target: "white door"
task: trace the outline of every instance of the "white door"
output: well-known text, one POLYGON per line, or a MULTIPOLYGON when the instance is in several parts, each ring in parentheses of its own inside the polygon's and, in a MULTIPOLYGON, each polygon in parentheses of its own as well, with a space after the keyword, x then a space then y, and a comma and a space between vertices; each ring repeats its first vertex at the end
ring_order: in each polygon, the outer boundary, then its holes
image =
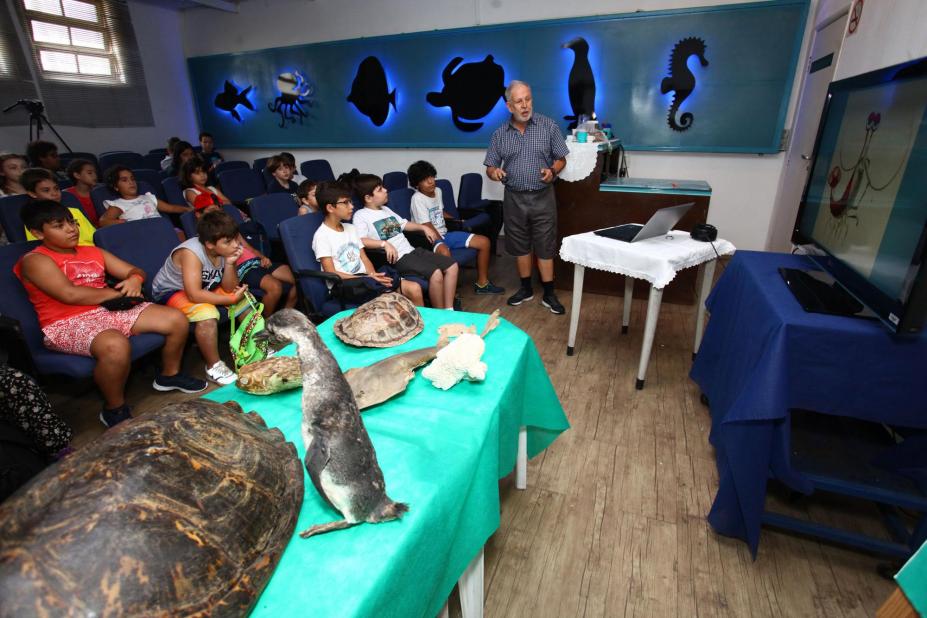
POLYGON ((771 251, 789 251, 791 247, 791 238, 801 198, 810 169, 811 156, 828 88, 834 73, 846 23, 847 10, 845 9, 816 31, 809 60, 805 67, 807 74, 799 101, 797 116, 776 201, 771 218, 766 248, 771 251))

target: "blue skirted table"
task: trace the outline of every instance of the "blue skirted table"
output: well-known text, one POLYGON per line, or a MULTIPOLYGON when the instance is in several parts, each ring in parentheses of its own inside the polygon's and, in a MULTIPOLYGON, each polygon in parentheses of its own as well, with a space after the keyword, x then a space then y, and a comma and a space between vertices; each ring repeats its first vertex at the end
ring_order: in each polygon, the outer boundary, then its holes
POLYGON ((778 273, 778 267, 814 269, 813 263, 804 256, 740 251, 734 256, 706 303, 711 317, 690 375, 710 401, 712 424, 710 439, 715 449, 720 486, 707 519, 717 532, 744 539, 756 556, 769 474, 796 490, 809 494, 813 487, 807 478, 791 467, 789 445, 790 409, 801 409, 906 427, 927 428, 927 379, 923 376, 927 361, 927 334, 911 338, 895 338, 880 322, 804 312, 778 273))
MULTIPOLYGON (((306 615, 321 616, 436 616, 456 582, 481 554, 483 545, 500 524, 498 481, 515 468, 520 429, 525 428, 528 457, 538 454, 570 426, 534 345, 526 333, 504 320, 487 337, 483 360, 489 366, 485 382, 462 382, 448 391, 441 391, 417 374, 403 394, 363 412, 364 422, 374 444, 390 497, 410 505, 410 511, 401 520, 375 525, 366 524, 304 540, 295 534, 251 615, 258 616, 306 615)), ((425 331, 401 346, 385 349, 355 348, 342 343, 332 333, 333 322, 351 312, 336 315, 317 328, 343 369, 365 366, 398 353, 435 345, 438 326, 447 323, 475 324, 481 331, 488 315, 421 309, 425 331)), ((303 458, 305 453, 300 433, 301 389, 269 396, 251 396, 230 385, 208 395, 215 401, 237 400, 245 410, 257 410, 269 426, 279 428, 303 458)), ((321 498, 305 474, 305 495, 296 530, 341 518, 321 498)), ((477 583, 481 602, 482 578, 477 583)), ((281 354, 293 354, 292 346, 281 354)))

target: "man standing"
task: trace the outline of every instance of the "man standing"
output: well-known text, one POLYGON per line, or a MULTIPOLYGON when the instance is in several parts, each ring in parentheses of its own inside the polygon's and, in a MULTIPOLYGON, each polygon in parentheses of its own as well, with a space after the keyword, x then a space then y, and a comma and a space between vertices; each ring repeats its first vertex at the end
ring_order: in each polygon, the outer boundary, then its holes
POLYGON ((521 288, 507 300, 509 305, 518 305, 533 298, 531 278, 534 254, 537 259, 543 290, 542 304, 555 314, 564 314, 565 310, 554 292, 553 275, 553 260, 556 251, 557 215, 555 195, 551 185, 559 172, 563 169, 568 150, 559 128, 551 119, 540 114, 533 114, 531 87, 524 82, 513 80, 505 91, 506 104, 512 118, 494 132, 484 161, 487 177, 504 183, 503 217, 507 252, 516 256, 521 288))

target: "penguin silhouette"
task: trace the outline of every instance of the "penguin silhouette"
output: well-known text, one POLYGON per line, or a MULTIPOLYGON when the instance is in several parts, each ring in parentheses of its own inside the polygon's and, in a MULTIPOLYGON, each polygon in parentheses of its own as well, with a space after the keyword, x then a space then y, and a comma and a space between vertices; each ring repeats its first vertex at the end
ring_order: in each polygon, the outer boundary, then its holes
POLYGON ((305 316, 293 309, 284 309, 271 316, 265 323, 265 329, 257 336, 275 347, 291 342, 296 344, 303 385, 302 400, 302 436, 306 448, 305 465, 310 478, 321 496, 344 516, 342 520, 313 526, 300 533, 302 538, 350 527, 364 522, 378 523, 396 519, 409 510, 406 504, 394 502, 386 495, 384 478, 368 434, 362 422, 354 395, 331 352, 321 340, 315 328, 305 316))
POLYGON ((573 116, 564 116, 564 120, 570 120, 569 129, 576 128, 579 115, 585 115, 591 118, 595 118, 594 108, 596 88, 595 79, 588 59, 589 43, 582 37, 577 37, 562 45, 562 49, 570 49, 575 53, 574 62, 569 74, 568 85, 568 92, 573 116))

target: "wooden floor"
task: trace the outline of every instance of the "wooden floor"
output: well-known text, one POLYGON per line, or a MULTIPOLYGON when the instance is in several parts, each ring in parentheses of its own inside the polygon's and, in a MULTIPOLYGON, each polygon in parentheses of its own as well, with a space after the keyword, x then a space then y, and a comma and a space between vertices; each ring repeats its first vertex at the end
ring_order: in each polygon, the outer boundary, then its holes
MULTIPOLYGON (((511 476, 501 482, 502 525, 486 546, 485 609, 487 617, 518 616, 871 616, 893 589, 875 570, 884 560, 764 528, 756 562, 743 542, 715 535, 705 520, 718 485, 712 446, 708 444, 709 412, 699 401, 699 389, 688 379, 694 323, 694 307, 663 304, 645 390, 634 390, 646 301, 634 301, 629 335, 620 335, 620 298, 585 294, 575 356, 565 356, 569 316, 553 316, 535 300, 519 307, 506 307, 503 297, 472 294, 473 270, 464 270, 460 287, 464 310, 488 312, 501 306, 503 316, 532 335, 573 427, 529 464, 527 491, 516 490, 511 476)), ((874 509, 855 503, 804 501, 792 505, 773 491, 768 501, 779 511, 866 531, 879 530, 874 509)), ((102 432, 98 419, 99 401, 93 390, 78 394, 59 387, 52 401, 76 428, 78 446, 102 432)), ((132 375, 128 396, 137 414, 189 396, 155 393, 150 387, 151 369, 132 375)), ((517 281, 512 260, 504 257, 493 264, 494 280, 512 292, 517 281)), ((197 354, 188 351, 187 368, 203 377, 197 354)), ((561 291, 560 298, 569 311, 571 294, 561 291)))

